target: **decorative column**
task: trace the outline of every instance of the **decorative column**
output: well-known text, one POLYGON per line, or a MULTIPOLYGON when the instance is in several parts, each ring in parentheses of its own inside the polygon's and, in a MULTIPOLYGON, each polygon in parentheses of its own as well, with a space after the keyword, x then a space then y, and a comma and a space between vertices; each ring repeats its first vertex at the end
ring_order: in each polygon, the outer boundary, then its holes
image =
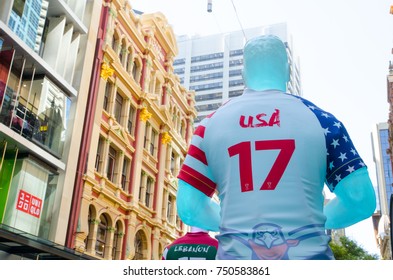
POLYGON ((167 146, 171 141, 172 138, 166 130, 162 130, 159 137, 158 150, 158 172, 155 188, 154 204, 153 206, 156 213, 156 219, 162 219, 162 210, 163 194, 165 174, 166 160, 167 151, 167 146))
POLYGON ((104 259, 108 260, 112 259, 112 254, 113 244, 115 228, 111 227, 108 227, 107 230, 106 243, 104 255, 104 259))
POLYGON ((92 219, 90 222, 90 230, 91 230, 88 237, 87 248, 87 253, 91 255, 95 255, 95 249, 97 234, 98 224, 99 226, 100 221, 95 219, 92 219))
POLYGON ((159 245, 160 235, 160 231, 158 227, 154 227, 152 230, 152 236, 151 241, 152 239, 151 254, 151 259, 154 260, 159 260, 160 253, 162 253, 163 252, 159 252, 159 245))

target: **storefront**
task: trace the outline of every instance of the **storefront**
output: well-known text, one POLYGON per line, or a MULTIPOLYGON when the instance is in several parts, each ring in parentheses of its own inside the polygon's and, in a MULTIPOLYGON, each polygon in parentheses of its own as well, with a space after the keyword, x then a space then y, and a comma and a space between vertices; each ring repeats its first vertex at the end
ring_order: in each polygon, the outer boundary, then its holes
POLYGON ((0 180, 2 183, 0 190, 0 259, 40 259, 44 258, 49 259, 81 259, 92 258, 74 251, 49 241, 50 227, 52 221, 56 196, 58 175, 52 167, 31 155, 17 148, 10 142, 4 141, 0 147, 0 180))

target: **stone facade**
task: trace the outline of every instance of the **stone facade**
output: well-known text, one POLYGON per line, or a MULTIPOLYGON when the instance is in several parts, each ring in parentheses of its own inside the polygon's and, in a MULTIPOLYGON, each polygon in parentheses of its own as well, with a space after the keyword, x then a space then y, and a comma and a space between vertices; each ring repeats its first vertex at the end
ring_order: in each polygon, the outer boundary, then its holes
MULTIPOLYGON (((79 199, 80 205, 75 210, 77 222, 73 234, 74 238, 72 247, 81 252, 103 259, 160 259, 165 246, 184 233, 186 229, 178 217, 176 209, 177 174, 184 159, 193 131, 193 122, 196 116, 194 91, 188 91, 180 85, 179 78, 173 73, 173 60, 178 51, 173 31, 164 15, 160 13, 137 15, 127 1, 116 0, 108 2, 103 0, 103 7, 107 12, 101 19, 102 44, 97 44, 100 48, 99 64, 95 92, 90 92, 90 97, 95 96, 95 109, 92 115, 90 128, 90 143, 83 172, 80 177, 82 189, 79 199)), ((80 157, 84 157, 83 150, 80 157)))

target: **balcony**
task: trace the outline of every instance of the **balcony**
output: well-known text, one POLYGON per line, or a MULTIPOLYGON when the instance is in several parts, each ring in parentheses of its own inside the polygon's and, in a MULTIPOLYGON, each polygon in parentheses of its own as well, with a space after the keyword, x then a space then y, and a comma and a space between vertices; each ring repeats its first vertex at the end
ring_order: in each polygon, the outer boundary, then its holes
POLYGON ((71 102, 66 96, 45 77, 44 78, 31 81, 22 81, 20 91, 18 86, 14 87, 15 82, 12 74, 6 87, 0 82, 0 122, 11 129, 18 134, 34 143, 51 154, 60 159, 62 156, 67 128, 68 114, 71 102))

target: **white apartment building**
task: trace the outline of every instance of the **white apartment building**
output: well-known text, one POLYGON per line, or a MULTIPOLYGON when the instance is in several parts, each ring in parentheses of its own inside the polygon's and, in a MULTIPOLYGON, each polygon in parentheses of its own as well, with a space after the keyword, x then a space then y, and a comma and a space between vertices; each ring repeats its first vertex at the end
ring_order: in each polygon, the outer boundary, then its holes
POLYGON ((180 77, 181 84, 187 88, 196 92, 196 107, 198 114, 195 124, 199 123, 203 118, 213 112, 229 99, 241 95, 244 88, 244 84, 242 76, 243 62, 243 48, 247 40, 257 36, 268 34, 276 35, 284 41, 287 47, 290 69, 290 80, 287 86, 287 91, 293 94, 301 96, 302 94, 299 64, 294 58, 291 37, 288 32, 286 23, 279 23, 274 25, 264 26, 220 34, 216 34, 207 36, 194 36, 190 37, 186 35, 178 36, 177 39, 179 53, 174 62, 175 73, 180 77))

